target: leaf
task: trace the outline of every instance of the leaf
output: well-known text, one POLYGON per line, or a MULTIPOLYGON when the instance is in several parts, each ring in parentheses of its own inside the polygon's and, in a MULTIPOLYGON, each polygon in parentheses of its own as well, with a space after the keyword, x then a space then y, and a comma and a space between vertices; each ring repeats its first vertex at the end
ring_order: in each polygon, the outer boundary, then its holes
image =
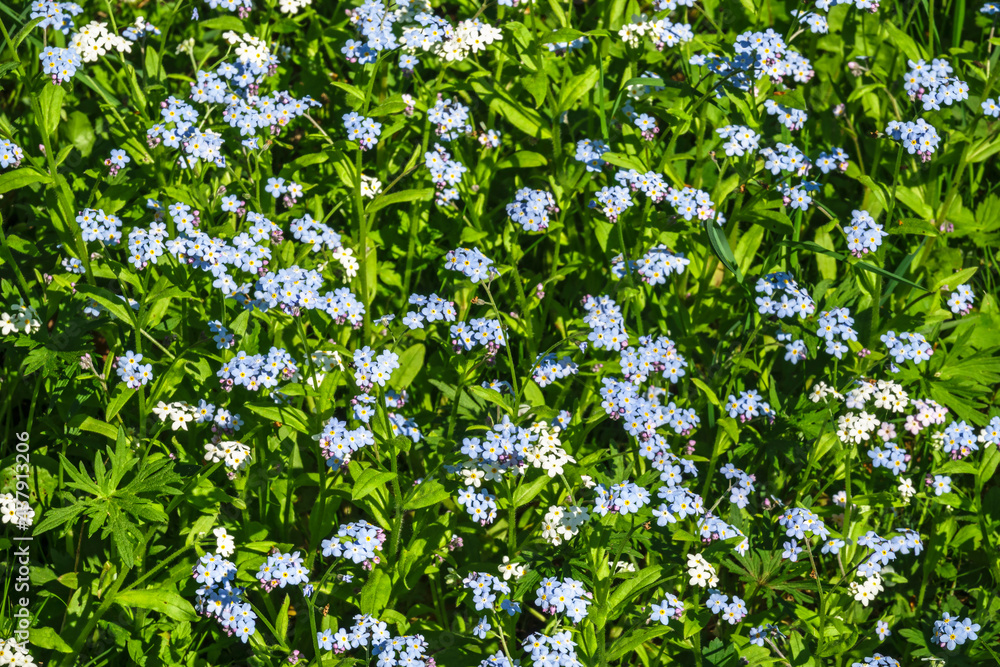
POLYGON ((404 510, 412 510, 419 509, 440 503, 450 498, 450 494, 446 491, 441 483, 433 479, 425 479, 412 491, 409 499, 404 502, 404 510))
POLYGON ((363 92, 355 86, 339 81, 330 81, 329 83, 334 86, 343 90, 352 96, 364 102, 365 100, 365 96, 363 92))
POLYGON ((705 383, 699 379, 694 377, 690 377, 691 382, 701 390, 712 404, 718 407, 721 407, 721 403, 715 392, 705 383))
POLYGON ((88 295, 106 309, 118 319, 127 324, 134 327, 136 324, 131 308, 127 306, 123 300, 106 289, 96 287, 92 285, 80 283, 76 287, 78 292, 88 295))
MULTIPOLYGON (((132 396, 136 394, 137 390, 130 388, 123 383, 117 385, 113 391, 114 392, 106 410, 105 421, 110 422, 119 413, 126 403, 130 400, 132 396)), ((115 437, 117 439, 117 430, 115 437)))
POLYGON ((80 414, 76 414, 67 422, 67 426, 74 428, 78 428, 105 436, 113 440, 117 440, 118 428, 107 423, 96 419, 88 415, 80 414))
POLYGON ((241 35, 246 32, 245 23, 234 16, 228 15, 222 16, 214 17, 200 22, 200 27, 210 30, 214 30, 233 31, 241 35))
POLYGON ((490 107, 497 111, 505 120, 530 136, 542 139, 551 139, 551 133, 547 127, 542 126, 543 121, 541 115, 535 110, 514 101, 507 92, 499 88, 495 88, 492 83, 485 82, 480 78, 472 79, 471 86, 475 93, 488 102, 490 107))
POLYGON ((553 31, 542 40, 542 44, 559 43, 568 43, 585 36, 585 33, 569 28, 560 28, 560 29, 553 31))
POLYGON ((26 186, 32 183, 41 182, 52 182, 48 175, 29 167, 24 167, 0 174, 0 195, 26 186))
POLYGON ((569 79, 561 88, 559 96, 559 109, 562 111, 568 110, 575 102, 589 93, 595 86, 599 78, 600 74, 598 69, 591 64, 585 71, 569 79))
POLYGON ((657 584, 660 578, 662 568, 656 564, 640 570, 636 575, 622 582, 615 587, 609 599, 610 617, 617 618, 631 599, 645 590, 657 584))
POLYGON ((24 41, 35 27, 48 18, 47 16, 41 16, 31 20, 22 27, 11 39, 10 47, 14 50, 24 41))
POLYGON ((633 169, 644 174, 647 170, 637 156, 633 156, 621 153, 611 152, 606 152, 600 158, 615 166, 625 169, 633 169))
POLYGON ((136 607, 156 611, 178 621, 195 621, 199 618, 190 602, 174 590, 166 588, 154 588, 142 590, 128 590, 115 595, 113 602, 125 607, 136 607))
POLYGON ((625 657, 634 651, 645 642, 665 634, 672 630, 668 625, 659 624, 649 627, 641 627, 631 630, 618 639, 611 645, 607 655, 607 662, 611 662, 625 657))
POLYGON ((45 85, 38 97, 38 107, 41 113, 41 118, 35 119, 46 134, 51 136, 57 128, 60 120, 62 108, 65 97, 65 90, 63 86, 55 85, 45 85))
POLYGON ((390 380, 390 385, 398 391, 405 389, 409 386, 423 367, 425 357, 426 349, 423 344, 417 343, 408 348, 398 358, 399 368, 392 376, 390 380))
POLYGON ((310 433, 308 422, 308 416, 301 410, 297 408, 289 406, 260 406, 248 403, 244 406, 251 411, 271 421, 284 423, 303 433, 310 433))
POLYGON ((859 261, 851 266, 858 268, 880 275, 891 280, 900 282, 921 291, 929 291, 920 285, 889 270, 877 266, 864 261, 859 261))
POLYGON ((389 599, 391 592, 391 581, 389 576, 381 569, 376 568, 371 573, 367 582, 362 590, 360 598, 360 609, 363 614, 369 614, 377 616, 379 611, 385 606, 389 599))
POLYGON ((42 628, 31 628, 29 631, 29 642, 33 645, 45 649, 53 649, 63 653, 70 653, 74 650, 52 627, 44 627, 42 628))
POLYGON ((735 275, 739 284, 744 283, 744 277, 736 263, 735 258, 722 228, 714 220, 705 220, 704 226, 714 253, 727 269, 735 275))
POLYGON ((356 480, 352 490, 352 500, 358 500, 364 498, 377 488, 385 485, 397 477, 396 473, 380 471, 374 468, 366 468, 356 480))
POLYGON ((547 474, 543 474, 536 479, 526 484, 523 483, 516 488, 513 494, 514 507, 519 508, 527 504, 540 494, 551 479, 547 474))
POLYGON ((274 627, 276 638, 282 646, 286 646, 289 621, 290 595, 286 595, 284 601, 275 619, 274 627))
POLYGON ((370 214, 388 206, 393 204, 420 200, 423 201, 428 201, 432 199, 435 192, 435 188, 424 188, 422 189, 413 189, 379 195, 369 203, 366 209, 366 214, 370 214))
POLYGON ((496 164, 495 169, 499 170, 513 168, 527 168, 547 165, 549 161, 542 155, 533 151, 522 150, 502 159, 496 164))
POLYGON ((951 274, 944 277, 935 282, 930 291, 937 291, 948 285, 951 289, 955 289, 958 285, 967 283, 977 272, 978 267, 970 267, 951 274))

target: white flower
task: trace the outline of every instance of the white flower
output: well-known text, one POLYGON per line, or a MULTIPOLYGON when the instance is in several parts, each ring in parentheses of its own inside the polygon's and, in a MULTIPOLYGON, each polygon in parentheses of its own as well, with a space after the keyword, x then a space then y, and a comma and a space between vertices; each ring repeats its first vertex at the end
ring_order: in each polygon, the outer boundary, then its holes
POLYGON ((704 587, 717 585, 719 580, 715 568, 702 557, 701 554, 688 554, 687 561, 690 584, 704 587))
POLYGON ((175 431, 179 429, 187 431, 187 425, 194 420, 193 416, 183 410, 174 410, 170 415, 172 420, 171 430, 175 431))
POLYGON ((173 408, 162 400, 157 403, 157 405, 152 408, 152 412, 162 421, 165 421, 168 416, 173 412, 173 408))
POLYGON ((503 564, 500 564, 499 571, 502 575, 504 580, 508 580, 512 577, 519 579, 525 575, 527 569, 522 565, 511 562, 509 556, 503 556, 503 564))
POLYGON ((215 535, 217 542, 217 552, 222 556, 227 558, 233 554, 235 550, 235 544, 233 536, 229 535, 224 527, 220 527, 213 530, 213 534, 215 535))
POLYGON ((19 327, 17 325, 11 318, 10 313, 2 313, 0 316, 0 333, 5 336, 17 331, 19 327))

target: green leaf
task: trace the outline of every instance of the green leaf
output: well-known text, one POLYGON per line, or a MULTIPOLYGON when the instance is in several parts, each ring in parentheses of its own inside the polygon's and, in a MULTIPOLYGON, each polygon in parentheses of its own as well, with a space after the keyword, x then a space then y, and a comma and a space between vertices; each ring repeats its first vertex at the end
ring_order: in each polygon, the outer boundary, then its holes
POLYGON ((585 36, 586 33, 570 28, 561 28, 550 33, 542 41, 543 44, 558 43, 568 43, 585 36))
POLYGON ((48 175, 29 167, 24 167, 0 174, 0 195, 26 186, 32 183, 41 182, 52 182, 48 175))
POLYGON ((526 168, 544 166, 548 164, 546 157, 536 152, 522 150, 502 159, 496 164, 495 169, 499 170, 513 168, 526 168))
POLYGON ((947 284, 953 291, 958 285, 967 283, 977 272, 978 267, 970 267, 948 275, 936 281, 929 291, 936 291, 941 290, 947 284))
POLYGON ((70 653, 74 650, 52 627, 45 627, 41 628, 33 628, 29 629, 29 643, 40 648, 54 650, 64 653, 70 653))
MULTIPOLYGON (((137 391, 128 387, 125 383, 120 383, 114 388, 113 393, 106 410, 105 421, 109 422, 114 418, 137 391)), ((117 430, 115 436, 117 438, 117 430)))
MULTIPOLYGON (((82 414, 76 414, 68 421, 66 425, 73 428, 78 428, 105 436, 113 440, 117 440, 118 428, 107 423, 96 419, 88 415, 82 414)), ((135 390, 128 390, 133 393, 135 390)))
POLYGON ((589 93, 595 86, 599 78, 600 74, 598 69, 591 64, 585 71, 567 80, 560 89, 559 100, 559 109, 562 111, 568 110, 575 102, 589 93))
POLYGON ((156 611, 178 621, 195 621, 199 618, 190 602, 174 590, 167 588, 154 588, 142 590, 129 590, 121 592, 115 595, 113 602, 125 607, 136 607, 156 611))
POLYGON ((671 631, 669 626, 661 624, 651 626, 635 628, 626 633, 611 644, 607 654, 607 662, 612 662, 625 657, 634 652, 640 646, 647 641, 663 635, 671 631))
POLYGON ((735 257, 723 230, 714 220, 705 220, 704 226, 714 253, 727 269, 735 275, 739 284, 744 283, 744 277, 736 263, 735 257))
POLYGON ((432 199, 435 192, 435 188, 424 188, 422 189, 413 189, 379 195, 372 200, 368 205, 365 211, 368 215, 393 204, 420 200, 423 201, 428 201, 432 199))
POLYGON ((289 406, 276 406, 272 405, 262 406, 247 403, 243 405, 251 411, 273 422, 280 422, 288 425, 303 433, 310 433, 308 422, 308 416, 301 410, 297 408, 289 406))
POLYGON ((398 363, 400 367, 393 374, 390 380, 390 385, 398 391, 405 389, 409 386, 423 367, 426 350, 425 346, 421 343, 417 343, 406 349, 399 357, 398 363))
POLYGON ((625 169, 633 169, 644 174, 647 170, 638 157, 629 155, 622 153, 606 152, 600 158, 613 165, 625 169))
POLYGON ((529 503, 536 497, 537 497, 549 482, 551 478, 546 474, 542 474, 538 478, 527 483, 521 483, 515 490, 513 494, 513 500, 515 508, 519 508, 529 503))
POLYGON ((369 614, 377 616, 380 610, 385 606, 389 599, 391 592, 391 582, 390 578, 382 569, 376 568, 371 573, 366 584, 362 589, 360 603, 360 609, 363 614, 369 614))
POLYGON ((377 488, 385 485, 397 477, 396 473, 380 471, 374 468, 366 468, 356 480, 352 490, 352 500, 358 500, 364 498, 377 488))
POLYGON ((245 23, 234 16, 228 15, 221 16, 210 18, 200 22, 200 26, 205 29, 214 30, 233 31, 241 35, 246 32, 245 23))
POLYGON ((78 292, 88 295, 119 320, 135 328, 136 324, 134 313, 131 308, 119 297, 108 290, 83 283, 81 283, 76 286, 78 292))
POLYGON ((45 85, 38 97, 39 108, 41 112, 41 118, 36 119, 46 134, 50 136, 54 133, 58 126, 65 97, 65 90, 63 86, 55 85, 45 85))
POLYGON ((404 503, 404 510, 414 510, 438 504, 450 498, 450 495, 439 481, 432 479, 426 479, 410 492, 410 496, 404 503))
POLYGON ((715 392, 705 383, 699 379, 694 377, 689 377, 690 381, 701 390, 712 404, 718 407, 721 407, 721 403, 715 392))
POLYGON ((891 271, 867 262, 859 260, 851 266, 858 268, 877 274, 894 281, 897 281, 921 291, 928 291, 924 287, 891 271))
POLYGON ((640 570, 636 575, 616 585, 609 599, 610 617, 617 618, 624 609, 625 605, 636 596, 659 582, 662 568, 656 564, 640 570))
POLYGON ((289 621, 290 595, 286 595, 283 604, 279 611, 275 620, 274 626, 276 638, 282 646, 286 646, 289 621))
POLYGON ((330 85, 337 87, 363 102, 365 101, 365 94, 355 86, 339 81, 329 81, 330 85))

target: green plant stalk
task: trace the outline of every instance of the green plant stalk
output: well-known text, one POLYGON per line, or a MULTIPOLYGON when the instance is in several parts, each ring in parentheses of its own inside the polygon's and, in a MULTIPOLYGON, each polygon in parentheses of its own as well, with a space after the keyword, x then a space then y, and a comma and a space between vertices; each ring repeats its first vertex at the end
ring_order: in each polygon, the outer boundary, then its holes
MULTIPOLYGON (((516 366, 514 362, 511 350, 511 340, 509 335, 505 330, 504 335, 504 346, 510 367, 511 371, 511 378, 515 396, 520 395, 520 391, 518 387, 517 373, 516 366)), ((502 326, 503 320, 494 300, 488 283, 484 283, 485 290, 489 298, 492 308, 498 319, 498 323, 502 326)), ((459 398, 456 393, 456 400, 459 398)), ((515 405, 515 410, 518 408, 515 405)))
POLYGON ((70 652, 66 654, 59 663, 60 667, 72 667, 80 654, 88 638, 95 628, 100 620, 106 613, 122 585, 131 568, 131 564, 123 563, 122 568, 109 590, 104 593, 101 604, 91 617, 72 645, 70 652))

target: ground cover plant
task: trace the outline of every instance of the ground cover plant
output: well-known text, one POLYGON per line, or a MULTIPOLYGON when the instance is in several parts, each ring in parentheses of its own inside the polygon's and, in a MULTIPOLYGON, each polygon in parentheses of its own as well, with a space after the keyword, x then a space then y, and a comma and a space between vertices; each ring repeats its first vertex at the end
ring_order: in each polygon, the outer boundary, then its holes
POLYGON ((0 602, 0 665, 654 666, 999 664, 1000 494, 994 477, 1000 458, 998 262, 998 6, 957 0, 772 2, 767 0, 447 1, 196 0, 80 3, 39 0, 22 6, 0 1, 0 383, 3 598, 0 602))

